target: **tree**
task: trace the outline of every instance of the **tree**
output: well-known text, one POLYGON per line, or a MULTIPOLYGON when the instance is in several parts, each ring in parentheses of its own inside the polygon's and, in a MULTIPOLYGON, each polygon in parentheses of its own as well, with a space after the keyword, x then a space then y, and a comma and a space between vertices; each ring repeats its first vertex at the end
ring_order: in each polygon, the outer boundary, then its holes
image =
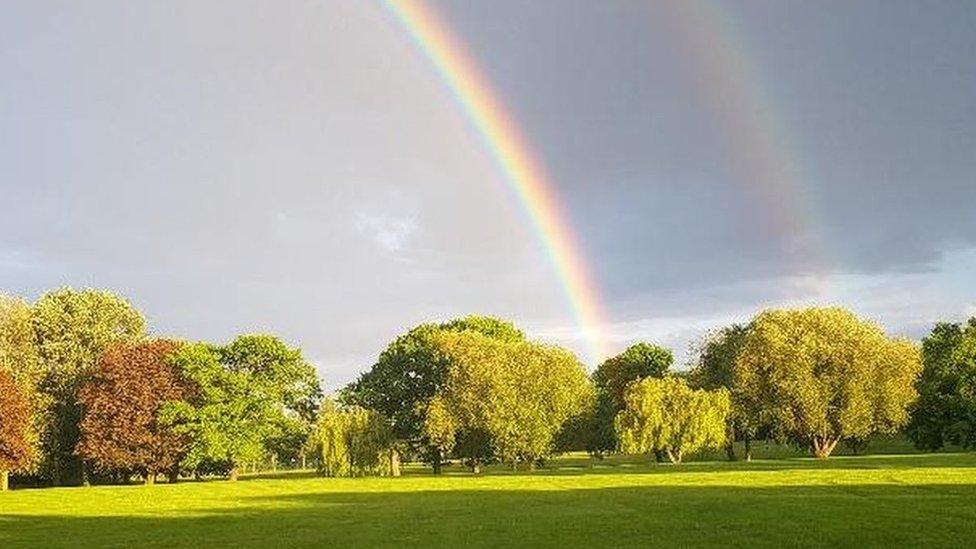
POLYGON ((817 458, 826 459, 841 438, 864 438, 875 433, 893 433, 908 421, 907 408, 917 395, 913 385, 921 367, 918 348, 906 339, 888 339, 879 327, 839 308, 811 308, 794 310, 770 310, 762 312, 753 320, 735 364, 734 374, 736 399, 764 424, 768 425, 780 436, 809 447, 817 458))
POLYGON ((922 342, 923 370, 916 384, 919 396, 911 411, 911 419, 907 429, 908 435, 920 449, 935 451, 949 444, 969 449, 976 448, 976 318, 971 318, 966 325, 939 322, 922 342))
POLYGON ((33 305, 32 320, 39 358, 44 372, 41 389, 50 405, 45 412, 47 419, 42 435, 44 455, 41 471, 56 484, 68 481, 77 482, 83 478, 81 463, 74 452, 80 437, 80 410, 78 402, 78 390, 94 370, 103 352, 113 344, 137 342, 145 337, 145 319, 126 300, 110 292, 90 289, 78 291, 68 288, 62 288, 45 294, 33 305))
POLYGON ((96 370, 80 389, 79 398, 83 412, 78 453, 104 472, 119 471, 139 473, 149 484, 153 483, 158 473, 168 472, 171 480, 175 480, 188 443, 186 434, 175 433, 172 428, 159 424, 158 411, 166 402, 187 400, 194 389, 168 361, 180 346, 175 341, 157 340, 135 344, 120 344, 109 349, 103 356, 96 370))
POLYGON ((628 348, 624 352, 601 363, 592 376, 597 396, 588 448, 591 453, 602 454, 617 451, 618 439, 614 426, 614 419, 624 406, 624 393, 630 383, 649 377, 663 378, 673 365, 673 356, 670 350, 647 343, 638 343, 628 348))
POLYGON ((390 454, 394 440, 388 421, 377 412, 354 406, 343 409, 330 400, 323 403, 319 419, 318 432, 321 461, 320 470, 325 476, 338 477, 359 476, 390 473, 390 462, 383 458, 390 454))
MULTIPOLYGON (((732 392, 734 385, 734 366, 748 332, 748 326, 734 324, 705 336, 697 349, 697 360, 689 374, 689 382, 692 387, 709 390, 726 389, 732 392)), ((740 439, 745 442, 745 458, 751 460, 751 440, 757 436, 760 429, 757 418, 749 416, 751 409, 736 399, 737 394, 733 392, 731 412, 728 417, 727 433, 725 449, 729 461, 736 460, 734 445, 735 440, 740 439)))
POLYGON ((30 446, 28 436, 28 431, 30 422, 28 402, 21 392, 20 388, 6 369, 0 367, 0 491, 7 491, 10 470, 17 470, 26 464, 30 456, 30 446))
POLYGON ((624 394, 625 406, 615 420, 622 450, 627 453, 647 453, 663 449, 673 463, 680 463, 685 455, 708 447, 716 447, 724 443, 726 432, 726 420, 730 407, 730 399, 727 390, 708 391, 691 389, 684 380, 672 375, 661 379, 650 377, 642 379, 630 385, 624 394))
POLYGON ((266 441, 266 453, 271 457, 273 462, 298 460, 303 455, 304 444, 315 428, 316 415, 323 395, 319 378, 314 367, 304 359, 299 349, 289 347, 277 337, 265 334, 251 334, 237 337, 229 344, 219 349, 221 363, 229 370, 249 374, 251 384, 260 385, 277 404, 278 416, 272 422, 266 441))
POLYGON ((27 402, 30 419, 25 435, 28 446, 28 457, 15 472, 26 473, 35 473, 41 457, 40 436, 44 427, 44 418, 43 411, 48 408, 48 401, 40 390, 43 374, 34 340, 31 306, 22 299, 10 297, 0 293, 0 369, 8 372, 27 402))
MULTIPOLYGON (((525 341, 508 341, 495 339, 472 331, 459 332, 443 332, 438 337, 438 344, 449 361, 448 377, 435 409, 442 409, 451 416, 459 434, 475 435, 481 433, 488 439, 497 458, 514 466, 521 462, 532 464, 553 453, 555 438, 568 420, 576 416, 592 402, 593 396, 584 368, 577 358, 564 349, 525 341)), ((438 418, 439 412, 428 417, 438 418)), ((435 431, 428 425, 428 432, 435 431)))
POLYGON ((524 334, 510 323, 491 317, 473 315, 440 324, 423 324, 396 338, 382 353, 374 366, 343 391, 342 400, 346 403, 376 410, 389 419, 396 438, 412 447, 433 464, 435 472, 440 472, 442 451, 424 438, 423 427, 431 400, 447 379, 449 361, 435 342, 436 335, 443 332, 460 332, 471 331, 499 341, 524 341, 524 334))
POLYGON ((183 377, 192 383, 193 391, 189 399, 166 402, 160 409, 159 418, 161 424, 190 441, 181 465, 183 469, 196 472, 212 471, 226 473, 231 480, 236 480, 243 464, 259 461, 265 452, 267 438, 271 434, 275 419, 280 417, 279 401, 265 383, 256 382, 251 372, 245 369, 231 369, 220 363, 221 349, 217 347, 201 343, 182 345, 170 358, 172 364, 183 377))

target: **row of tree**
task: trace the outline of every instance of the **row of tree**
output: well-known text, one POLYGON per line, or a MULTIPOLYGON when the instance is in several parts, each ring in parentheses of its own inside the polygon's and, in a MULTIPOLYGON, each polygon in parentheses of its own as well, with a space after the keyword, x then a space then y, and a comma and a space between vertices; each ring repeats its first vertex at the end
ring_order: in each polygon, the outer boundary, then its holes
POLYGON ((311 453, 325 475, 399 474, 401 459, 426 461, 438 472, 448 459, 460 460, 476 471, 487 462, 533 467, 559 452, 583 448, 596 456, 615 452, 646 453, 676 462, 701 448, 725 446, 730 459, 736 459, 733 442, 744 441, 748 459, 751 440, 775 438, 807 448, 818 458, 827 458, 841 440, 862 445, 870 436, 905 430, 922 449, 976 445, 976 319, 966 325, 939 324, 919 347, 908 340, 888 338, 878 326, 837 307, 762 311, 747 325, 733 325, 704 337, 690 371, 676 372, 671 351, 642 342, 607 360, 590 375, 576 357, 565 349, 532 341, 510 323, 491 317, 471 316, 444 323, 420 325, 394 340, 371 368, 331 400, 324 401, 315 371, 298 350, 269 335, 243 335, 225 346, 149 338, 143 317, 128 302, 106 291, 60 289, 44 295, 32 305, 15 298, 0 297, 0 470, 5 487, 8 471, 53 484, 142 476, 149 483, 162 473, 174 480, 182 474, 224 474, 234 479, 244 465, 261 461, 297 463, 311 453))
POLYGON ((245 335, 224 346, 150 338, 143 316, 124 299, 105 291, 61 289, 47 293, 31 305, 20 299, 0 296, 0 471, 5 488, 10 470, 36 482, 71 485, 98 479, 123 480, 137 474, 152 483, 160 473, 175 479, 181 474, 221 473, 235 478, 242 465, 264 459, 294 461, 301 457, 312 432, 322 394, 316 372, 298 351, 269 335, 245 335))

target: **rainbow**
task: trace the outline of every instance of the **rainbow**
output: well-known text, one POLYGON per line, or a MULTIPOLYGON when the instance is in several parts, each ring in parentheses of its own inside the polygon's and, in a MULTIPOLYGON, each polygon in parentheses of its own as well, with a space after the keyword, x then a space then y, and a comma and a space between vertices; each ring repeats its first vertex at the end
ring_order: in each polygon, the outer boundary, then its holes
POLYGON ((495 160, 508 186, 518 198, 562 285, 563 290, 586 343, 590 363, 594 364, 607 356, 602 330, 605 323, 602 308, 602 299, 568 219, 555 194, 555 188, 546 173, 542 163, 537 160, 519 128, 492 87, 463 46, 433 9, 423 0, 385 0, 385 5, 408 32, 420 50, 430 62, 448 87, 495 160))
POLYGON ((807 288, 825 293, 827 279, 823 276, 830 268, 814 198, 797 153, 796 138, 787 128, 768 89, 756 57, 750 50, 738 27, 737 18, 724 3, 704 0, 681 0, 654 4, 651 12, 677 30, 678 42, 676 49, 684 51, 703 84, 694 89, 727 139, 730 165, 737 179, 750 188, 765 215, 766 229, 779 238, 783 256, 792 259, 794 270, 814 284, 807 288))

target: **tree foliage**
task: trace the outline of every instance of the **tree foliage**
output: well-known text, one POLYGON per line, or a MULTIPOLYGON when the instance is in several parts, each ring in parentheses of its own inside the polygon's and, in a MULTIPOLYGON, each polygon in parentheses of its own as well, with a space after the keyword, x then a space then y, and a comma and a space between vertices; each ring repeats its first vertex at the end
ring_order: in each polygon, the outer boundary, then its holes
POLYGON ((578 415, 592 402, 593 393, 582 364, 569 352, 559 348, 520 340, 508 341, 492 338, 473 331, 443 332, 438 337, 438 344, 449 361, 448 378, 440 395, 443 400, 438 402, 438 408, 449 414, 460 435, 483 434, 490 442, 492 451, 498 459, 514 465, 520 462, 532 463, 553 453, 556 436, 568 420, 578 415))
POLYGON ((424 424, 431 399, 444 386, 450 362, 436 342, 436 335, 445 332, 455 333, 469 331, 500 341, 524 341, 524 334, 510 323, 496 318, 474 315, 440 324, 423 324, 396 338, 381 354, 375 365, 345 390, 343 400, 349 403, 376 410, 390 419, 395 437, 410 444, 438 466, 440 458, 439 449, 424 438, 424 424))
POLYGON ((182 465, 185 470, 224 472, 235 480, 242 464, 259 460, 264 454, 265 442, 277 413, 274 396, 264 385, 254 383, 250 371, 227 368, 220 361, 220 348, 198 343, 184 345, 171 357, 172 363, 184 378, 193 384, 193 393, 190 399, 168 402, 161 408, 159 417, 162 424, 190 440, 182 465))
POLYGON ((0 293, 0 370, 6 371, 12 378, 21 394, 26 400, 30 418, 25 435, 28 447, 28 455, 15 472, 34 473, 41 457, 40 436, 44 426, 44 412, 49 406, 49 401, 40 390, 43 372, 34 340, 31 306, 22 299, 10 297, 0 293))
POLYGON ((343 409, 330 400, 323 403, 319 418, 317 433, 321 458, 320 469, 325 476, 340 477, 389 474, 388 457, 394 443, 394 438, 388 421, 376 411, 354 406, 343 409))
POLYGON ((808 446, 818 458, 827 458, 841 438, 865 438, 874 433, 893 433, 908 420, 907 407, 917 397, 913 383, 920 369, 920 356, 915 345, 904 339, 888 339, 879 327, 839 308, 812 308, 796 310, 771 310, 760 313, 753 321, 735 365, 734 371, 736 399, 782 436, 808 446))
POLYGON ((976 318, 971 318, 967 324, 939 323, 922 342, 923 369, 916 385, 919 395, 917 402, 912 406, 911 419, 907 432, 920 449, 937 450, 949 444, 969 449, 976 448, 976 318))
POLYGON ((45 412, 45 424, 42 435, 44 458, 41 471, 56 483, 81 480, 82 474, 81 464, 74 452, 80 438, 80 410, 78 402, 78 390, 93 372, 103 352, 112 345, 139 341, 145 337, 145 321, 141 314, 126 300, 110 292, 91 289, 77 291, 66 287, 45 294, 33 305, 32 320, 39 359, 44 372, 40 387, 50 405, 45 412))
POLYGON ((647 343, 638 343, 600 364, 592 376, 596 391, 597 398, 592 423, 589 427, 590 436, 587 448, 590 452, 600 454, 617 450, 618 438, 614 425, 615 418, 625 405, 624 394, 628 385, 638 380, 649 377, 662 378, 667 374, 673 363, 673 355, 670 350, 647 343))
POLYGON ((168 361, 180 345, 165 339, 140 343, 115 345, 105 353, 92 377, 81 387, 79 398, 83 411, 81 426, 81 439, 77 452, 103 472, 120 471, 138 473, 151 483, 159 472, 175 473, 185 453, 188 441, 186 434, 178 434, 158 421, 158 410, 167 402, 189 399, 194 388, 168 361))
POLYGON ((738 439, 744 440, 746 444, 746 458, 750 459, 750 442, 762 431, 758 418, 751 414, 754 410, 737 399, 738 393, 734 392, 734 367, 748 332, 748 326, 734 324, 705 335, 697 349, 696 360, 689 374, 688 380, 690 385, 695 388, 710 390, 725 389, 731 391, 732 403, 727 425, 726 452, 730 460, 736 459, 733 442, 738 439))
POLYGON ((29 404, 16 382, 6 369, 0 367, 0 490, 6 490, 9 471, 19 469, 26 465, 30 456, 30 444, 28 433, 30 423, 29 404))
POLYGON ((647 453, 664 450, 672 462, 680 463, 685 455, 709 447, 717 447, 723 443, 726 435, 726 420, 730 407, 730 399, 727 390, 708 391, 691 389, 684 380, 673 376, 662 378, 645 378, 631 384, 625 392, 625 406, 615 420, 623 451, 629 453, 647 453))

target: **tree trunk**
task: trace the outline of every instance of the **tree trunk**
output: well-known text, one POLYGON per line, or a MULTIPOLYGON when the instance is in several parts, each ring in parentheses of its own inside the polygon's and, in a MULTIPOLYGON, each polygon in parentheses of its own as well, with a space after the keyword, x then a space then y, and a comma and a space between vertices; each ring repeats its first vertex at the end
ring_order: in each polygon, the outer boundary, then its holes
POLYGON ((654 452, 655 458, 656 463, 661 463, 665 461, 665 451, 660 449, 656 449, 654 452))
POLYGON ((155 484, 156 474, 151 472, 150 472, 143 475, 144 480, 144 484, 148 486, 151 486, 155 484))
POLYGON ((228 480, 233 481, 237 481, 239 476, 239 467, 235 464, 230 470, 228 476, 228 480))
POLYGON ((735 453, 734 442, 730 441, 725 444, 725 450, 728 461, 736 461, 737 457, 735 453))
POLYGON ((174 468, 170 470, 167 474, 167 479, 170 484, 176 484, 179 480, 179 469, 174 467, 174 468))
POLYGON ((272 454, 271 459, 272 472, 275 473, 277 472, 277 456, 276 454, 272 454))
POLYGON ((442 472, 442 463, 439 457, 440 456, 436 457, 434 463, 432 464, 433 468, 433 473, 436 475, 440 475, 442 472))
POLYGON ((821 437, 814 436, 812 440, 812 449, 816 458, 822 460, 827 459, 830 455, 838 442, 839 438, 821 437))
POLYGON ((301 459, 301 466, 302 470, 306 470, 307 468, 307 456, 303 453, 302 452, 301 459))
POLYGON ((750 462, 752 458, 751 436, 747 435, 744 437, 745 455, 745 461, 750 462))
POLYGON ((477 460, 472 460, 470 464, 471 472, 476 475, 480 474, 481 471, 480 466, 480 462, 477 460))
POLYGON ((389 453, 390 467, 390 475, 394 477, 398 477, 401 475, 400 466, 400 456, 399 452, 397 448, 391 448, 389 453))
POLYGON ((9 490, 9 471, 3 470, 5 471, 0 471, 0 492, 9 490))
POLYGON ((666 451, 669 459, 673 464, 681 464, 682 458, 682 452, 679 450, 673 450, 669 447, 666 451))

